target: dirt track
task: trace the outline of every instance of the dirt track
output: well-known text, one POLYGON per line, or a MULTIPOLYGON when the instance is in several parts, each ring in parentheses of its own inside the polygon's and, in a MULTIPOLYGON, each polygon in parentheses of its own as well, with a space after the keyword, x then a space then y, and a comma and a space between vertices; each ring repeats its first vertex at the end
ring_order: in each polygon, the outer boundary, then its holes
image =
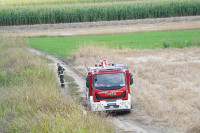
MULTIPOLYGON (((58 62, 64 67, 66 72, 73 77, 75 81, 79 86, 79 98, 84 99, 85 99, 86 94, 85 90, 85 82, 83 76, 78 75, 71 67, 62 61, 55 57, 45 54, 45 53, 38 50, 32 49, 30 49, 31 52, 41 56, 41 55, 45 55, 46 57, 52 61, 52 62, 48 65, 54 69, 56 76, 57 74, 57 64, 58 62)), ((118 116, 116 116, 108 120, 114 124, 114 125, 120 129, 120 132, 126 132, 143 133, 147 133, 146 131, 139 126, 135 124, 134 124, 129 120, 125 120, 122 115, 121 117, 120 115, 118 116)), ((65 89, 66 93, 67 91, 67 87, 65 89)), ((85 111, 84 109, 83 111, 85 111)), ((59 83, 59 80, 58 81, 59 83)))
POLYGON ((156 31, 171 30, 195 29, 200 29, 200 16, 191 16, 189 17, 178 17, 166 18, 148 19, 130 20, 114 21, 92 22, 78 23, 56 24, 31 25, 17 26, 1 26, 0 29, 0 34, 7 35, 31 36, 45 36, 43 35, 52 36, 71 36, 84 35, 105 34, 123 33, 144 32, 156 31))

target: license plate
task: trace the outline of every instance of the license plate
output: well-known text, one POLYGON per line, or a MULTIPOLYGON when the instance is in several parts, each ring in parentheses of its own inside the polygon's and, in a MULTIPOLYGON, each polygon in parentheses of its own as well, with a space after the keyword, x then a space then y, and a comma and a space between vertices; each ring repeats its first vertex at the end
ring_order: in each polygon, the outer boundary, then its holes
POLYGON ((108 103, 107 106, 115 106, 117 104, 115 103, 108 103))

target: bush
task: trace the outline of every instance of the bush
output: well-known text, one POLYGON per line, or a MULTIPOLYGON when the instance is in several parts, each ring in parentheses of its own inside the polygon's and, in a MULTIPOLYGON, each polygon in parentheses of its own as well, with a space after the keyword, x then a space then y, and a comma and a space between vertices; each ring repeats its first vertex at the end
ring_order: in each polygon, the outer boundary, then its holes
POLYGON ((165 39, 162 44, 163 46, 163 48, 169 48, 170 45, 165 39))

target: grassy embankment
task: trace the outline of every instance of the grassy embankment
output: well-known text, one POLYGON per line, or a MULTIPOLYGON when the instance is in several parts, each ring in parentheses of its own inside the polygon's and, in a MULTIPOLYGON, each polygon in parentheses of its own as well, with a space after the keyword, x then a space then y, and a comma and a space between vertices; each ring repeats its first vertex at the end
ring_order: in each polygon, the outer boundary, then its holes
POLYGON ((69 5, 71 4, 53 5, 49 6, 43 5, 35 6, 29 5, 31 6, 20 6, 12 7, 6 6, 0 8, 0 26, 7 25, 24 25, 37 24, 56 23, 60 23, 83 22, 99 21, 122 20, 138 19, 149 18, 161 18, 165 17, 186 16, 191 16, 200 15, 200 0, 173 0, 155 1, 149 0, 151 1, 138 1, 126 2, 104 3, 105 2, 94 4, 77 4, 69 5))
POLYGON ((182 31, 175 31, 155 32, 139 33, 123 34, 101 35, 84 36, 68 37, 37 37, 29 38, 28 40, 31 47, 45 51, 49 54, 60 57, 62 58, 71 54, 75 51, 81 46, 86 45, 90 45, 90 43, 101 46, 105 45, 109 47, 116 48, 116 47, 121 48, 127 48, 125 47, 136 49, 144 49, 165 48, 182 48, 197 45, 195 46, 200 46, 200 30, 186 30, 182 31))
POLYGON ((57 83, 56 77, 52 69, 49 68, 45 61, 43 57, 42 58, 32 54, 28 50, 27 45, 27 41, 23 39, 10 37, 6 38, 0 37, 0 105, 0 132, 85 132, 112 132, 110 125, 106 122, 105 122, 104 118, 100 118, 93 114, 87 115, 88 114, 83 114, 82 110, 76 102, 70 102, 68 96, 62 92, 57 83))

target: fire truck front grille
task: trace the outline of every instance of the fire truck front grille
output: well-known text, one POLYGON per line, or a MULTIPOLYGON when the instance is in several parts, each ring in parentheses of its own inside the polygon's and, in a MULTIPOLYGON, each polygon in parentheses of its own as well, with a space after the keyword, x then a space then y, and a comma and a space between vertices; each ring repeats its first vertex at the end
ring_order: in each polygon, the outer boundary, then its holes
POLYGON ((111 99, 125 98, 126 94, 126 90, 122 95, 118 96, 108 97, 102 97, 97 94, 95 94, 95 95, 98 100, 111 99))

